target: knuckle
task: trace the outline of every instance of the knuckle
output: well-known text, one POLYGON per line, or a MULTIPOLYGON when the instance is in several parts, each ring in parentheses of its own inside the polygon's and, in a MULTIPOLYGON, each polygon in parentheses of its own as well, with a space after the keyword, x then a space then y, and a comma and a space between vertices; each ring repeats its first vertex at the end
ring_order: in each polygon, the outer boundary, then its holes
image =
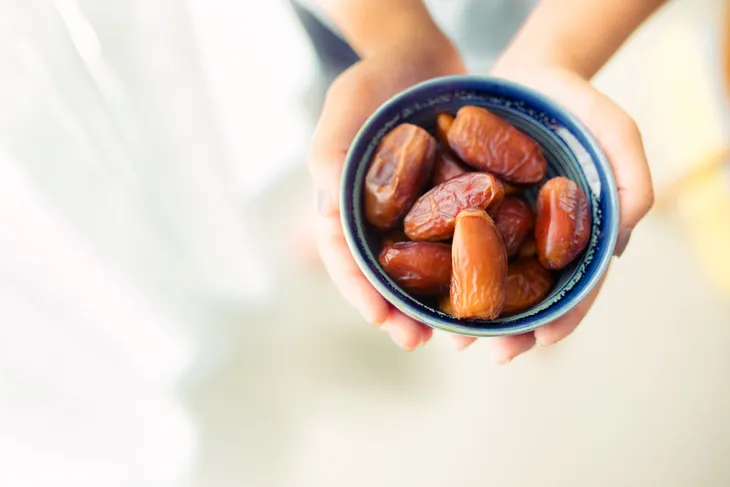
POLYGON ((340 103, 343 97, 349 97, 358 96, 368 91, 371 84, 367 76, 355 66, 347 70, 334 79, 327 90, 324 100, 324 105, 327 106, 333 103, 340 103))
POLYGON ((642 208, 644 215, 650 212, 654 206, 655 202, 655 195, 653 187, 650 184, 645 195, 642 208))
POLYGON ((310 175, 317 179, 326 178, 328 173, 334 170, 340 165, 347 149, 332 143, 332 133, 336 131, 336 121, 333 117, 333 113, 339 113, 337 109, 351 100, 357 100, 362 103, 365 95, 370 91, 370 80, 355 68, 351 68, 339 76, 332 82, 325 95, 322 112, 313 134, 307 158, 307 164, 310 175))
POLYGON ((626 115, 625 123, 627 130, 628 131, 634 133, 639 134, 639 126, 636 120, 631 116, 627 114, 626 115))
POLYGON ((625 118, 621 125, 622 129, 621 131, 621 135, 629 140, 636 140, 641 141, 642 138, 640 128, 637 122, 634 118, 627 114, 625 114, 625 118))
POLYGON ((343 74, 334 79, 326 91, 324 98, 323 103, 325 107, 331 105, 337 99, 339 94, 343 91, 344 87, 346 84, 346 79, 343 74))

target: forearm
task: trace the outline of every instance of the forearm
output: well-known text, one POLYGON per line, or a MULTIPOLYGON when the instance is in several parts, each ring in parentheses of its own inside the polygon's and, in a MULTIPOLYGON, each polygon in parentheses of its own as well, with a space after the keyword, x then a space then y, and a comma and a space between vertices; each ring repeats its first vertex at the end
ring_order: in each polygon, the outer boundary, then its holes
POLYGON ((447 50, 453 49, 451 44, 435 23, 421 0, 319 0, 318 3, 325 13, 341 32, 348 42, 361 57, 366 58, 399 45, 409 44, 415 46, 447 50))
POLYGON ((573 71, 588 79, 592 77, 618 49, 631 34, 638 27, 663 4, 666 0, 543 0, 535 9, 498 62, 495 68, 495 73, 517 72, 537 66, 548 65, 564 67, 573 71))

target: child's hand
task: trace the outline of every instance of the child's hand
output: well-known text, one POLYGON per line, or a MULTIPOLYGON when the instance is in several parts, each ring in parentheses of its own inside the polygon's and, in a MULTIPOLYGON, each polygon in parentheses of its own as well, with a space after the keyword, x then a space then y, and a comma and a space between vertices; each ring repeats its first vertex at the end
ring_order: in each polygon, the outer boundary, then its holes
MULTIPOLYGON (((344 73, 331 87, 315 136, 309 165, 319 194, 321 219, 317 230, 320 254, 332 278, 343 294, 369 322, 386 330, 403 348, 412 349, 426 342, 431 336, 431 329, 394 310, 375 290, 360 272, 346 244, 338 216, 337 197, 343 160, 354 136, 371 112, 391 96, 418 82, 441 75, 462 73, 464 69, 452 47, 430 18, 422 2, 415 0, 340 0, 322 3, 329 6, 328 12, 354 42, 356 50, 367 59, 344 73)), ((650 0, 585 2, 581 0, 542 0, 501 58, 493 74, 520 82, 546 94, 575 114, 597 138, 612 164, 620 196, 620 234, 616 254, 623 252, 633 228, 645 215, 653 204, 652 183, 639 132, 635 123, 626 113, 587 82, 635 29, 666 0, 650 0)), ((539 343, 543 346, 553 344, 570 334, 586 314, 598 294, 600 285, 575 310, 556 322, 524 335, 493 339, 490 346, 494 362, 505 363, 539 343)), ((462 348, 474 342, 470 337, 454 336, 457 347, 462 348)))
MULTIPOLYGON (((651 178, 639 130, 630 116, 608 98, 593 88, 585 79, 570 71, 558 68, 545 68, 517 73, 502 71, 498 66, 493 75, 508 78, 542 92, 574 114, 592 133, 604 150, 613 168, 620 200, 620 232, 615 255, 620 256, 625 249, 633 229, 651 208, 654 198, 651 178)), ((571 333, 585 316, 599 293, 601 282, 583 302, 567 315, 555 322, 522 336, 498 338, 491 342, 491 351, 494 362, 504 363, 528 350, 537 342, 540 346, 549 346, 563 339, 571 333)))
POLYGON ((464 68, 459 57, 450 45, 431 43, 428 47, 411 45, 388 50, 381 55, 376 54, 358 63, 343 73, 332 85, 328 92, 322 114, 316 130, 309 159, 309 166, 315 185, 320 216, 316 230, 320 255, 329 274, 345 298, 356 307, 369 323, 386 331, 397 344, 408 351, 428 342, 432 334, 431 328, 415 321, 396 310, 373 288, 360 271, 347 246, 340 221, 338 204, 339 184, 345 156, 355 135, 366 120, 382 103, 399 92, 422 81, 439 76, 464 73, 464 68))

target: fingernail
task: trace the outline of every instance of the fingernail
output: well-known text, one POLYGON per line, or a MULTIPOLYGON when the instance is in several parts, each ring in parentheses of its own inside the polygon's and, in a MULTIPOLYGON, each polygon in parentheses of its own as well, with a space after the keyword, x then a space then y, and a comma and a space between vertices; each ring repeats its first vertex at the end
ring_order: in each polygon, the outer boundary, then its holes
POLYGON ((536 343, 538 347, 545 348, 550 346, 554 344, 554 341, 549 340, 543 337, 536 337, 536 343))
POLYGON ((399 329, 389 327, 388 325, 380 326, 380 330, 381 330, 388 334, 392 341, 401 349, 405 349, 404 344, 404 340, 399 329))
POLYGON ((504 352, 503 348, 492 344, 489 354, 492 362, 497 365, 505 365, 509 363, 513 358, 509 354, 504 352))
POLYGON ((405 350, 404 341, 402 337, 400 336, 400 332, 396 329, 388 332, 389 335, 392 341, 400 348, 405 350))
POLYGON ((614 253, 615 256, 620 258, 626 249, 629 242, 631 235, 630 231, 621 235, 618 240, 616 246, 614 253))
POLYGON ((501 357, 497 355, 492 355, 492 361, 497 365, 505 365, 509 364, 512 360, 512 357, 504 357, 506 356, 501 357))
POLYGON ((461 338, 457 335, 451 335, 451 340, 455 350, 460 352, 465 350, 471 346, 476 340, 465 340, 461 338))

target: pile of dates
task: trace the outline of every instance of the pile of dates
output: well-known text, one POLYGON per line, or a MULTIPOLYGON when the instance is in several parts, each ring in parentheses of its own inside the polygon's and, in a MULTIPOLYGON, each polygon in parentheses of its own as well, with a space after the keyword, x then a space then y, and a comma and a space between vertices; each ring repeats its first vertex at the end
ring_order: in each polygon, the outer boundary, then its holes
POLYGON ((539 146, 534 140, 488 110, 474 106, 464 106, 453 116, 444 113, 437 115, 435 137, 419 126, 406 123, 397 126, 383 138, 374 155, 365 180, 364 203, 367 221, 380 233, 383 241, 378 263, 402 290, 417 298, 438 306, 442 311, 460 319, 491 320, 520 313, 536 305, 548 295, 556 283, 556 272, 567 266, 585 250, 590 236, 591 218, 589 200, 575 182, 563 177, 550 178, 541 185, 535 209, 520 194, 525 188, 543 183, 548 165, 539 146))

